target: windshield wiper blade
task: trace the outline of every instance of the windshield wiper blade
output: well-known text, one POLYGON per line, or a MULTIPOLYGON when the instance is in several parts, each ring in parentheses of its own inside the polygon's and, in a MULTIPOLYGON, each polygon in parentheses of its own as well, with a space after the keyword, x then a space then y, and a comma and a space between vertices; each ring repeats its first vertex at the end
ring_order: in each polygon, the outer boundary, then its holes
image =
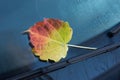
POLYGON ((120 32, 120 22, 118 23, 114 26, 113 25, 113 29, 111 29, 108 33, 108 37, 112 38, 113 37, 120 32))
POLYGON ((38 77, 51 72, 61 69, 75 63, 85 60, 89 58, 94 57, 98 55, 105 54, 103 53, 109 52, 116 49, 120 47, 120 42, 116 43, 115 43, 111 45, 103 47, 103 48, 98 49, 94 51, 81 56, 82 55, 75 57, 71 58, 67 60, 61 62, 55 63, 51 65, 41 68, 31 71, 21 74, 17 75, 7 79, 8 80, 28 80, 33 78, 38 77))

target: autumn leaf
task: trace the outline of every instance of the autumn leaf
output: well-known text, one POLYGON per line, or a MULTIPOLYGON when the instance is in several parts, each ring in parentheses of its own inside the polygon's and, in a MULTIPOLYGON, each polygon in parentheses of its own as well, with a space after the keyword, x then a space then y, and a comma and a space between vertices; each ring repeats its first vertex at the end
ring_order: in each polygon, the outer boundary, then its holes
POLYGON ((65 58, 67 54, 68 48, 68 46, 76 47, 79 48, 94 49, 96 48, 93 48, 81 46, 71 45, 67 43, 71 40, 73 31, 68 22, 65 22, 61 20, 49 18, 45 18, 43 21, 39 22, 38 22, 31 27, 27 30, 24 32, 27 32, 30 39, 30 43, 31 43, 33 47, 32 48, 32 52, 42 60, 45 61, 52 60, 56 62, 58 62, 61 58, 65 58))

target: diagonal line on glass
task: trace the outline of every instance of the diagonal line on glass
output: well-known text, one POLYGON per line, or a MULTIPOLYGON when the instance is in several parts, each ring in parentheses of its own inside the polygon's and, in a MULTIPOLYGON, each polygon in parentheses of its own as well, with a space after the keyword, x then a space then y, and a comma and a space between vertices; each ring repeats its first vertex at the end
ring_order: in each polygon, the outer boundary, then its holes
POLYGON ((55 63, 51 65, 37 69, 33 71, 31 71, 21 74, 17 75, 7 79, 8 80, 28 80, 36 77, 41 76, 48 73, 61 69, 66 67, 70 65, 78 62, 83 61, 89 58, 97 56, 111 51, 116 49, 120 47, 120 42, 119 42, 112 44, 108 46, 106 46, 102 48, 100 48, 87 54, 80 56, 82 55, 75 57, 72 58, 61 62, 55 63))

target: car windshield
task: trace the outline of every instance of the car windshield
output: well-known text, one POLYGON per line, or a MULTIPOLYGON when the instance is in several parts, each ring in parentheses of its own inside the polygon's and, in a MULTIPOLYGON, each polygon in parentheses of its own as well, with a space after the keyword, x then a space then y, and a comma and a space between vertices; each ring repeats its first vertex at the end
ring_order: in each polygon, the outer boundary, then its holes
MULTIPOLYGON (((79 45, 80 44, 85 46, 98 47, 96 48, 102 47, 110 43, 114 42, 114 40, 112 41, 108 39, 110 38, 106 38, 106 35, 101 35, 103 34, 110 29, 120 21, 120 4, 119 6, 120 2, 119 0, 92 0, 94 1, 88 0, 39 0, 0 0, 0 51, 0 73, 1 75, 16 70, 23 72, 25 72, 25 70, 21 70, 21 68, 26 67, 26 70, 33 70, 53 64, 51 63, 46 62, 41 62, 38 58, 34 56, 28 43, 28 39, 26 35, 22 35, 22 32, 29 28, 30 27, 37 22, 41 21, 45 18, 55 18, 63 20, 69 22, 69 23, 73 29, 73 37, 70 43, 79 45), (96 37, 99 36, 100 38, 96 37)), ((66 80, 68 79, 69 73, 67 73, 67 70, 70 69, 70 73, 75 79, 76 80, 75 76, 71 74, 75 74, 75 71, 71 71, 74 69, 77 71, 78 67, 74 65, 73 66, 63 70, 66 72, 66 75, 61 74, 63 75, 60 76, 60 73, 62 70, 59 72, 55 74, 55 73, 49 75, 54 75, 55 79, 66 80), (64 78, 58 78, 58 77, 62 77, 61 76, 64 78)), ((81 55, 91 51, 92 50, 88 50, 71 48, 70 49, 66 58, 61 60, 65 60, 75 56, 81 55)), ((81 64, 88 65, 90 65, 88 63, 93 60, 91 60, 87 62, 88 64, 80 63, 78 64, 81 71, 79 72, 77 73, 81 75, 81 76, 86 74, 82 68, 81 64), (81 73, 80 72, 83 72, 83 74, 81 73)), ((90 75, 92 68, 90 71, 87 66, 86 70, 89 74, 88 77, 91 78, 95 77, 97 75, 96 72, 93 72, 94 75, 90 75)), ((98 73, 99 75, 102 71, 99 72, 99 70, 97 67, 98 73)), ((110 65, 109 60, 109 58, 107 63, 106 61, 106 63, 110 65)), ((84 76, 83 80, 87 80, 84 76)), ((97 61, 92 63, 97 64, 97 61)), ((111 65, 113 64, 112 62, 111 65)))

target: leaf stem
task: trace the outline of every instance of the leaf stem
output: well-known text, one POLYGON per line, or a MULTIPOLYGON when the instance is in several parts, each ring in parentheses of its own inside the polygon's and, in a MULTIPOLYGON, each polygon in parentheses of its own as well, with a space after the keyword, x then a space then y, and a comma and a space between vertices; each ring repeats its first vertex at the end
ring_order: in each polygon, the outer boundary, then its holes
POLYGON ((92 47, 80 46, 76 45, 68 44, 69 47, 81 48, 85 49, 96 50, 97 48, 92 47))

